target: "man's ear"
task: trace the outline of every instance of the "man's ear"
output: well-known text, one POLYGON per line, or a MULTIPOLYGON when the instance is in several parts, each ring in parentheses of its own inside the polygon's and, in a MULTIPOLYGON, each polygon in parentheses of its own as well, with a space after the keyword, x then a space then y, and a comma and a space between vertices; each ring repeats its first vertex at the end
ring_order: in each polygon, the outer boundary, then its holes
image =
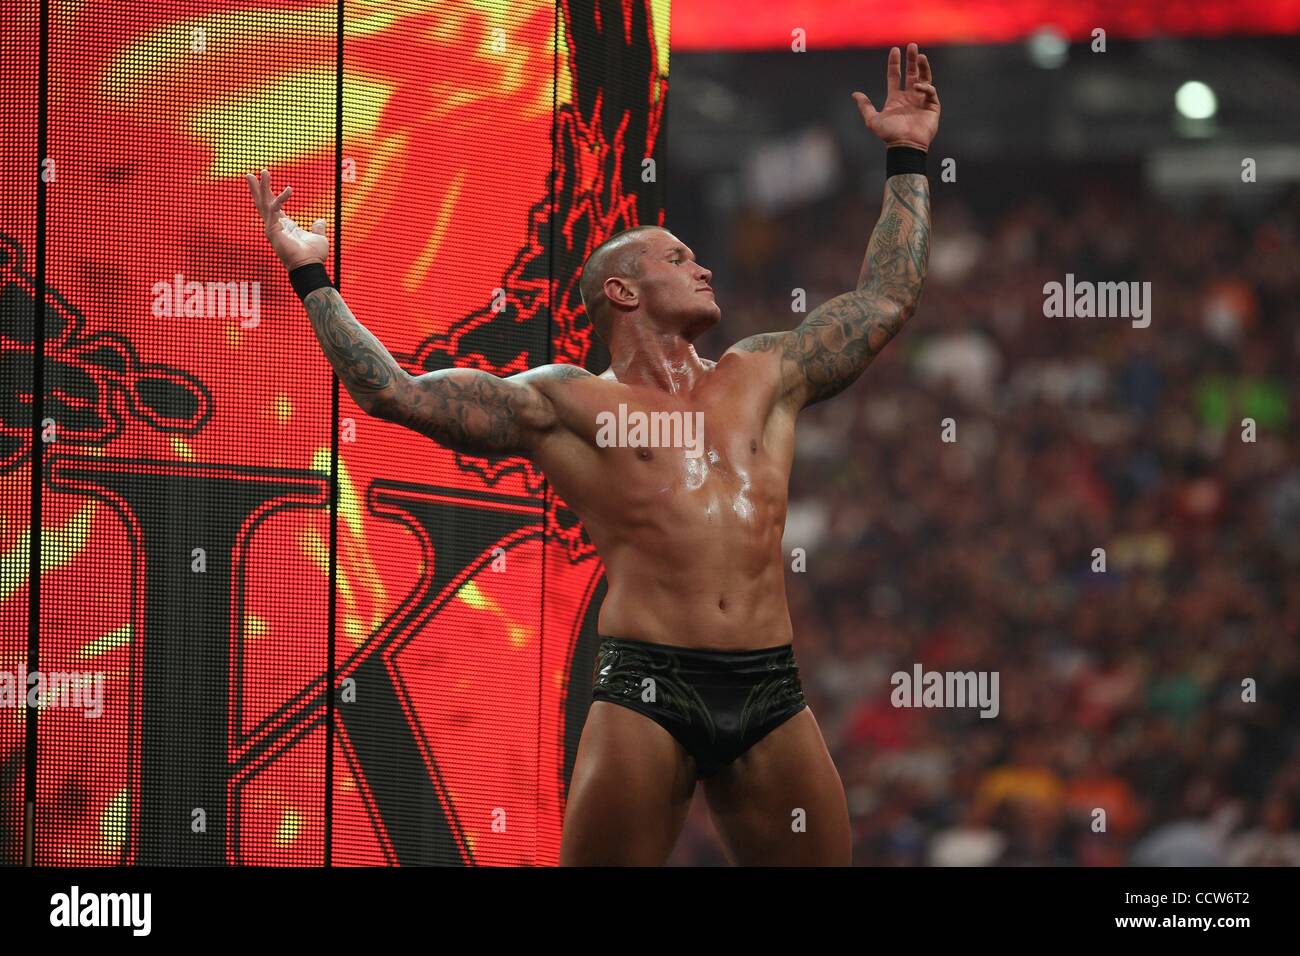
POLYGON ((605 281, 603 290, 607 299, 612 303, 627 307, 633 307, 637 304, 638 294, 637 290, 622 277, 616 276, 610 276, 605 281))

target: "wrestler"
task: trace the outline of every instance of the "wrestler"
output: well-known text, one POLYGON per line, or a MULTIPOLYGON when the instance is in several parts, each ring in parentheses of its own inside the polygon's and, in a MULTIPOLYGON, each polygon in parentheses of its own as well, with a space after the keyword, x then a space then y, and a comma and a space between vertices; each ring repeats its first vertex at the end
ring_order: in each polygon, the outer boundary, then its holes
POLYGON ((611 367, 598 376, 571 365, 542 366, 505 378, 460 367, 411 376, 354 317, 322 268, 329 249, 323 219, 304 232, 281 210, 290 188, 273 198, 268 171, 247 178, 272 247, 288 270, 324 352, 361 409, 467 453, 529 455, 582 520, 604 563, 609 591, 601 609, 593 698, 579 744, 565 815, 560 864, 662 864, 674 846, 699 780, 730 862, 743 865, 850 864, 850 826, 843 786, 800 686, 785 592, 782 541, 797 412, 834 396, 852 384, 917 308, 927 267, 930 221, 924 155, 937 130, 940 107, 927 58, 912 44, 888 55, 886 102, 878 112, 863 93, 852 93, 866 126, 886 144, 887 175, 880 218, 870 238, 856 287, 816 308, 794 330, 756 335, 732 346, 715 362, 700 358, 691 343, 721 318, 707 270, 671 231, 643 226, 618 234, 595 249, 584 264, 579 292, 596 331, 609 347, 611 367), (624 412, 702 414, 703 437, 697 448, 611 441, 598 423, 621 406, 624 412))

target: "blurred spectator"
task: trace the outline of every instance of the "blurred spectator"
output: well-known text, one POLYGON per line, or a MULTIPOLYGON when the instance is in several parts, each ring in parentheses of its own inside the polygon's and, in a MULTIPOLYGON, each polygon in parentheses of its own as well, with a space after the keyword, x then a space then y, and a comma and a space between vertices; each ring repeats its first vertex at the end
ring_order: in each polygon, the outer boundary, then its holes
POLYGON ((1259 823, 1256 827, 1236 837, 1228 849, 1228 864, 1236 866, 1300 866, 1300 833, 1292 828, 1293 814, 1291 801, 1281 794, 1270 798, 1262 807, 1259 823))
MULTIPOLYGON (((1138 193, 1045 173, 994 217, 980 217, 948 190, 936 190, 930 274, 918 314, 852 389, 801 414, 785 546, 808 549, 808 571, 788 576, 796 649, 808 694, 846 787, 859 865, 1300 865, 1296 810, 1300 784, 1300 435, 1297 431, 1300 328, 1300 191, 1293 191, 1261 222, 1214 198, 1176 209, 1138 193), (890 675, 920 662, 927 669, 999 672, 1002 710, 993 720, 955 709, 895 709, 890 702, 890 675), (1071 273, 1094 280, 1152 281, 1152 323, 1146 329, 1118 320, 1043 317, 1043 285, 1071 273), (957 442, 940 442, 941 419, 957 421, 957 442)), ((831 197, 769 213, 746 210, 722 237, 732 261, 708 261, 725 319, 699 346, 711 358, 745 335, 792 326, 791 288, 807 288, 809 309, 851 287, 878 209, 846 186, 831 197)), ((721 862, 706 815, 693 810, 674 862, 721 862)), ((673 224, 690 241, 687 215, 673 224)))

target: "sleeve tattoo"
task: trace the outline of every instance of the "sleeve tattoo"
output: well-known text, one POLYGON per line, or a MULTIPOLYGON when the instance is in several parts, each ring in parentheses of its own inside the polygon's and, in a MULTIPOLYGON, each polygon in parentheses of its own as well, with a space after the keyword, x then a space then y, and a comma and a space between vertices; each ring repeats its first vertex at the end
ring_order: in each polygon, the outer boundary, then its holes
POLYGON ((801 406, 833 397, 854 382, 870 362, 896 334, 918 306, 928 263, 930 224, 929 182, 923 174, 903 174, 887 178, 881 215, 869 243, 854 291, 835 297, 810 313, 794 331, 755 336, 739 345, 745 351, 781 351, 782 394, 795 396, 801 406))
POLYGON ((559 419, 551 400, 536 385, 543 380, 555 382, 590 376, 588 371, 568 364, 539 367, 506 379, 481 370, 461 368, 439 370, 414 377, 404 374, 390 399, 378 407, 375 414, 425 435, 443 445, 463 452, 486 455, 528 454, 534 439, 555 427, 559 419))
POLYGON ((545 366, 505 379, 477 369, 453 368, 413 376, 403 369, 387 349, 354 316, 336 289, 323 287, 307 295, 305 302, 310 321, 326 356, 357 404, 371 415, 403 425, 457 451, 488 455, 526 453, 532 438, 556 424, 556 413, 549 399, 533 384, 542 379, 560 381, 591 375, 583 369, 566 365, 545 366))
POLYGON ((391 354, 354 316, 336 289, 327 287, 312 291, 304 301, 311 325, 327 358, 358 405, 365 409, 392 389, 402 370, 391 354))

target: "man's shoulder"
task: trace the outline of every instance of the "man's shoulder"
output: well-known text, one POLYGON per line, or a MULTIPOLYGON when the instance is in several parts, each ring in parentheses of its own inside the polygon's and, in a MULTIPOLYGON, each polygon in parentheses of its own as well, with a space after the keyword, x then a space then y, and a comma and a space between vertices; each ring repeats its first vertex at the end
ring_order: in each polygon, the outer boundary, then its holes
POLYGON ((601 377, 595 375, 580 366, 564 363, 556 363, 535 367, 510 378, 517 383, 530 386, 552 403, 557 405, 582 400, 581 396, 587 395, 593 383, 602 381, 601 377))
POLYGON ((566 363, 557 363, 534 367, 511 378, 534 385, 554 384, 583 379, 593 379, 597 377, 582 367, 566 363))
POLYGON ((723 359, 732 354, 741 356, 777 352, 781 350, 789 339, 791 332, 768 332, 750 336, 735 343, 724 354, 723 359))

